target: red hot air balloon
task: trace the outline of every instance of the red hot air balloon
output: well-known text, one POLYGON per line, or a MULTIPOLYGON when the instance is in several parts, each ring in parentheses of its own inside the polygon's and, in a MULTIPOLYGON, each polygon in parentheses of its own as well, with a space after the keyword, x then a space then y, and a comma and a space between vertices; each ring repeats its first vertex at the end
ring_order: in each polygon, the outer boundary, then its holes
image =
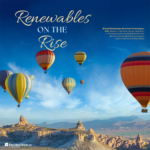
POLYGON ((43 50, 39 51, 36 55, 36 59, 39 65, 44 69, 44 70, 46 74, 46 70, 54 63, 55 59, 55 55, 52 51, 48 50, 43 50))

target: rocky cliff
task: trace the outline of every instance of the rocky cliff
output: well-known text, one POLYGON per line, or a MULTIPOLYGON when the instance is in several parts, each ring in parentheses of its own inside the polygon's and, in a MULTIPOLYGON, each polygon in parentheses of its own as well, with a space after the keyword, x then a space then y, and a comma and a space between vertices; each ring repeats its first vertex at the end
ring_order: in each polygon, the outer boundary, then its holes
POLYGON ((122 148, 130 150, 136 149, 135 150, 141 149, 141 147, 149 143, 147 143, 143 141, 140 135, 138 135, 136 140, 130 140, 124 139, 120 136, 116 136, 114 137, 107 135, 96 134, 93 129, 86 131, 81 121, 78 122, 76 127, 75 128, 67 129, 56 129, 40 127, 29 124, 23 116, 21 116, 20 119, 19 123, 14 125, 9 126, 5 126, 2 128, 0 128, 0 145, 3 146, 5 142, 12 143, 32 144, 34 146, 47 146, 51 148, 70 148, 71 150, 76 149, 81 150, 79 149, 86 150, 113 150, 114 148, 118 148, 122 149, 122 148))

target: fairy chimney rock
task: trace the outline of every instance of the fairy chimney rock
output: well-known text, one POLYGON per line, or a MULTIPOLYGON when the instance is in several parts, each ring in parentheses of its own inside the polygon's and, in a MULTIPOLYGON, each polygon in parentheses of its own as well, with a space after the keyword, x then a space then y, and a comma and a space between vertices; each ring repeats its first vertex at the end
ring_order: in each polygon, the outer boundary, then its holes
POLYGON ((87 131, 89 131, 89 133, 94 135, 95 133, 93 129, 91 128, 87 131))
POLYGON ((79 130, 85 130, 85 129, 81 121, 80 120, 77 124, 77 127, 75 127, 79 130))
POLYGON ((94 130, 91 128, 88 130, 89 134, 94 135, 97 139, 99 135, 100 134, 96 134, 94 130))
POLYGON ((142 138, 140 134, 139 133, 136 139, 136 143, 142 143, 142 138))
POLYGON ((19 121, 18 125, 28 125, 28 123, 25 118, 21 115, 20 117, 20 121, 19 121))

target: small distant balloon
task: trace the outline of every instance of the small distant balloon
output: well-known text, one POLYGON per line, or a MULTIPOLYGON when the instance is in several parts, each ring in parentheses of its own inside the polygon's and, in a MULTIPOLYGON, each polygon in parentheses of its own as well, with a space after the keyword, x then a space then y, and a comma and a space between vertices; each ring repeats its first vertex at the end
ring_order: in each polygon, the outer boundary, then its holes
POLYGON ((68 78, 63 79, 62 84, 65 89, 68 93, 69 96, 71 92, 72 91, 76 84, 76 81, 72 78, 68 77, 68 78))
POLYGON ((81 66, 84 61, 85 61, 86 57, 87 57, 85 52, 76 52, 74 56, 75 59, 80 66, 81 66))
POLYGON ((39 65, 44 69, 44 70, 46 74, 46 70, 50 67, 52 67, 50 66, 54 63, 55 59, 55 55, 52 51, 48 50, 43 50, 39 51, 36 55, 36 60, 39 65))
POLYGON ((7 70, 1 70, 0 73, 0 83, 1 87, 5 90, 3 91, 6 92, 6 88, 5 83, 6 78, 10 75, 13 74, 11 71, 7 70))
POLYGON ((33 80, 34 79, 34 75, 30 75, 29 77, 33 80))
POLYGON ((27 95, 28 94, 31 87, 31 79, 28 75, 21 73, 17 73, 13 74, 7 77, 5 81, 5 85, 7 90, 10 94, 18 103, 18 107, 20 107, 20 104, 22 101, 27 95))
POLYGON ((25 98, 28 99, 29 98, 29 94, 27 94, 25 98))
POLYGON ((84 83, 84 80, 80 80, 80 82, 83 86, 84 83))

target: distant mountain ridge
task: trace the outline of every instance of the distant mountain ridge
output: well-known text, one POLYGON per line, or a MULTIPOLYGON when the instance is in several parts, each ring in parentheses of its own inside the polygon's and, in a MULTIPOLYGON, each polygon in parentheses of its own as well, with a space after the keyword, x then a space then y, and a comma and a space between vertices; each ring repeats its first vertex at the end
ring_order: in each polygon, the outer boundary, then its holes
MULTIPOLYGON (((148 127, 150 126, 150 121, 147 121, 142 119, 138 117, 133 115, 134 116, 124 117, 120 117, 122 116, 117 117, 109 118, 111 119, 100 120, 96 119, 98 120, 87 121, 83 122, 85 129, 88 130, 91 128, 93 128, 95 130, 99 130, 104 128, 107 129, 119 129, 120 125, 122 127, 127 127, 132 129, 135 128, 142 128, 143 126, 148 127)), ((50 123, 52 124, 44 122, 40 124, 34 124, 37 126, 53 128, 62 128, 60 129, 70 128, 74 127, 76 124, 77 123, 65 122, 50 123)))
MULTIPOLYGON (((29 119, 27 118, 29 123, 32 124, 41 124, 41 122, 48 122, 46 123, 50 124, 58 122, 70 122, 75 123, 80 120, 83 122, 93 120, 95 120, 95 118, 85 118, 71 119, 63 119, 53 120, 41 118, 35 118, 29 119)), ((18 118, 0 118, 0 127, 2 127, 4 125, 8 125, 16 123, 18 120, 18 118)), ((100 120, 111 118, 109 117, 101 117, 100 120)))

